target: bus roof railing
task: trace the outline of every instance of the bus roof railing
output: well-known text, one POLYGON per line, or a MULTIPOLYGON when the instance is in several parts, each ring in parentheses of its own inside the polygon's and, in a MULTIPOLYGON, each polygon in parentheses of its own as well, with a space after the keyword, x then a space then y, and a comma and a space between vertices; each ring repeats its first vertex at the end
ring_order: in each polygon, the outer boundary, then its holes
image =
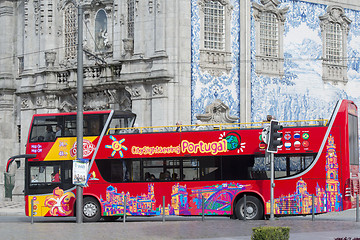
MULTIPOLYGON (((182 132, 208 130, 206 131, 213 130, 228 130, 249 129, 262 128, 271 122, 252 122, 250 123, 228 123, 206 124, 182 125, 159 126, 143 127, 119 128, 109 128, 106 134, 116 134, 139 133, 146 133, 169 132, 182 132)), ((318 119, 314 120, 300 120, 282 121, 278 122, 285 127, 291 127, 314 126, 326 126, 329 120, 326 119, 318 119)))

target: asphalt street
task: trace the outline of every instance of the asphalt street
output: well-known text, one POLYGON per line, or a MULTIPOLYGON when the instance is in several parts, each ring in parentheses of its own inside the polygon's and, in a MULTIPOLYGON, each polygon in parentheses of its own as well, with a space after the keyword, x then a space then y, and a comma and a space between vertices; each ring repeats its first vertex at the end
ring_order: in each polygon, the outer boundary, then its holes
POLYGON ((193 240, 197 239, 226 240, 251 240, 252 228, 262 226, 286 226, 290 227, 290 240, 314 239, 319 240, 338 239, 345 240, 355 240, 360 239, 360 222, 356 222, 355 211, 354 209, 339 213, 330 213, 315 216, 315 221, 312 221, 311 216, 281 217, 273 220, 249 221, 232 220, 227 217, 206 217, 204 222, 200 217, 167 217, 164 223, 161 217, 128 217, 125 223, 121 220, 115 222, 77 223, 75 218, 34 218, 34 223, 31 225, 31 219, 22 215, 14 215, 0 216, 0 239, 17 239, 21 238, 32 239, 87 239, 184 239, 193 240))

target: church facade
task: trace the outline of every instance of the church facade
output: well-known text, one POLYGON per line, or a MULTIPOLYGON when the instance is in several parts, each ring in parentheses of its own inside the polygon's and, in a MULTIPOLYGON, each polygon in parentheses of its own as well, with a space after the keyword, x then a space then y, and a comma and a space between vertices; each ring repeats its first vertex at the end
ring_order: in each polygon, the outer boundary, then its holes
MULTIPOLYGON (((206 119, 213 121, 262 121, 269 114, 280 120, 286 120, 328 118, 337 100, 344 98, 351 99, 360 107, 360 71, 358 61, 360 54, 360 5, 357 0, 337 1, 315 0, 146 0, 84 0, 79 2, 83 6, 84 90, 84 110, 118 109, 131 111, 137 114, 138 126, 174 125, 178 122, 189 124, 206 119), (206 115, 208 109, 226 111, 227 117, 214 117, 206 115)), ((32 114, 76 111, 77 97, 77 1, 61 0, 0 0, 0 76, 0 157, 0 173, 4 171, 7 158, 24 152, 32 114)), ((22 201, 23 180, 23 162, 20 168, 12 170, 17 173, 13 198, 22 201)), ((4 199, 4 178, 0 176, 0 200, 4 199)))

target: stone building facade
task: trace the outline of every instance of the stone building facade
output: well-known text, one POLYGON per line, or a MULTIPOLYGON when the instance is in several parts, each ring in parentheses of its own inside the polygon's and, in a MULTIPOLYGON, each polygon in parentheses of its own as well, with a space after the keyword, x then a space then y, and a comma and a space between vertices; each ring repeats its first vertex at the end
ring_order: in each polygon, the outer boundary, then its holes
MULTIPOLYGON (((269 113, 281 120, 326 118, 337 100, 344 97, 353 100, 360 106, 360 94, 354 90, 360 87, 360 72, 357 60, 360 56, 360 3, 356 0, 199 0, 82 0, 84 12, 83 20, 84 74, 84 110, 114 109, 129 110, 137 114, 137 125, 142 126, 172 125, 180 121, 184 124, 194 123, 199 115, 203 120, 207 107, 219 101, 233 121, 262 121, 269 113)), ((75 111, 77 99, 76 93, 77 49, 77 1, 61 0, 0 0, 0 159, 0 174, 4 171, 7 158, 24 152, 32 114, 75 111)), ((23 163, 17 171, 14 198, 22 201, 23 179, 23 163)), ((4 178, 0 176, 0 201, 4 198, 4 178)))

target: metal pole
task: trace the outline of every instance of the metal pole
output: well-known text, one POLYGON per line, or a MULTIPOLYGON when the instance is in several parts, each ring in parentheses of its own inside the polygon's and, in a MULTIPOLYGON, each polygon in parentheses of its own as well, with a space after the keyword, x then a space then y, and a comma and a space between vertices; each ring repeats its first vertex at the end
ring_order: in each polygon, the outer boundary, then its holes
POLYGON ((359 194, 357 194, 356 197, 356 222, 359 222, 359 194))
MULTIPOLYGON (((78 41, 77 64, 77 159, 83 159, 83 45, 82 47, 83 39, 83 10, 81 5, 79 3, 78 8, 78 41)), ((83 209, 83 190, 82 186, 77 185, 76 188, 76 223, 83 223, 82 207, 83 209)))
POLYGON ((312 221, 316 220, 315 219, 315 197, 313 193, 312 195, 312 221))
POLYGON ((34 223, 33 218, 33 212, 34 204, 34 200, 32 197, 31 202, 31 224, 33 224, 34 223))
POLYGON ((244 194, 244 219, 242 220, 246 221, 247 213, 247 208, 246 204, 247 202, 246 198, 246 194, 244 194))
POLYGON ((126 194, 124 197, 124 203, 123 218, 123 223, 127 222, 126 221, 126 213, 127 199, 126 194))
POLYGON ((163 212, 162 221, 165 222, 165 196, 163 196, 163 212))
POLYGON ((205 206, 204 201, 204 197, 202 194, 202 221, 204 221, 204 210, 205 206))
POLYGON ((274 220, 274 186, 275 188, 274 179, 274 153, 270 153, 270 159, 271 177, 271 184, 270 199, 271 197, 270 204, 270 220, 274 220))

